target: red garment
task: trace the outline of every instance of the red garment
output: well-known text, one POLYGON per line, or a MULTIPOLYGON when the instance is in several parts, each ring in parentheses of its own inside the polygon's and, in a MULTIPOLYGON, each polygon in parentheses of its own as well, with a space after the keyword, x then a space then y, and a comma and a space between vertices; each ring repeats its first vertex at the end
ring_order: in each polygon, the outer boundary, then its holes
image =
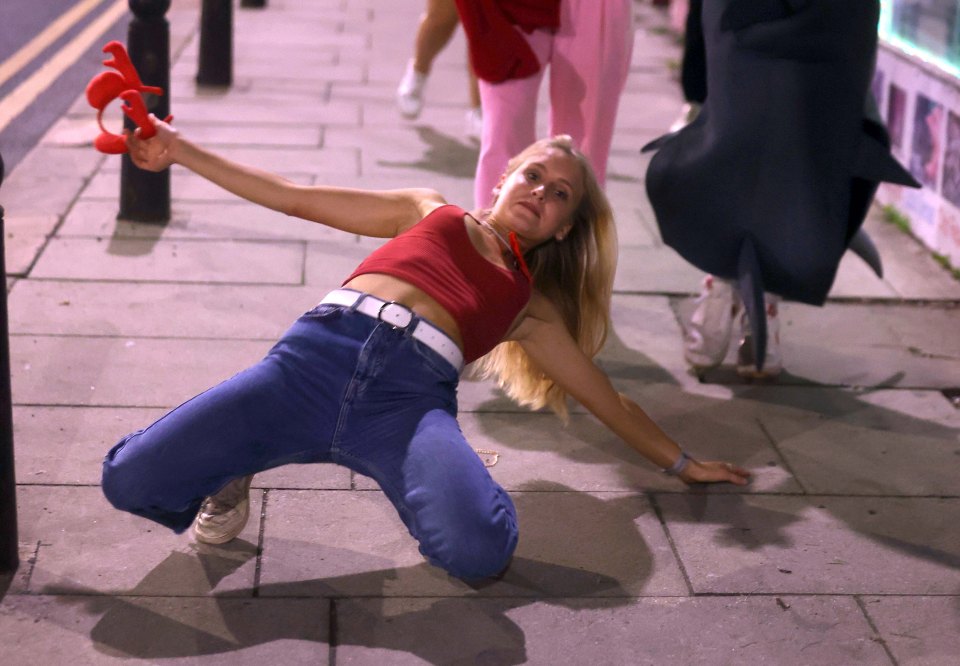
POLYGON ((534 74, 540 69, 539 61, 517 28, 530 32, 539 28, 558 29, 560 20, 560 0, 454 0, 468 40, 471 64, 477 77, 493 83, 516 78, 525 78, 534 74))
POLYGON ((396 277, 417 287, 437 301, 456 321, 464 346, 465 361, 469 363, 484 355, 500 342, 517 316, 529 300, 531 293, 531 283, 518 271, 511 271, 491 263, 478 252, 469 237, 464 221, 465 211, 458 206, 446 205, 436 209, 414 226, 371 253, 343 284, 362 274, 379 273, 396 277))

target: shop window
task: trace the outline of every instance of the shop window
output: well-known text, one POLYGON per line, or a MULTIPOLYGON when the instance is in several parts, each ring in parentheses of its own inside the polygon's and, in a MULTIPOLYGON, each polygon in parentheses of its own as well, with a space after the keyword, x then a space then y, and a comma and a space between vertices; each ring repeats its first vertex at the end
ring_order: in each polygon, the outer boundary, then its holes
POLYGON ((942 69, 955 76, 960 76, 960 0, 882 0, 882 14, 880 24, 880 37, 893 45, 942 69))

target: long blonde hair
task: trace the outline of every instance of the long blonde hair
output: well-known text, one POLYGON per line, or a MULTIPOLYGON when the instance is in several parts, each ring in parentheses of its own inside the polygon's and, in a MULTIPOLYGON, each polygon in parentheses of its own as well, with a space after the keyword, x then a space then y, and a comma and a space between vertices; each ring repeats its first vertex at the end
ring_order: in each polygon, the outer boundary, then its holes
MULTIPOLYGON (((532 275, 534 289, 549 299, 559 311, 567 329, 585 355, 591 359, 600 351, 607 337, 610 317, 610 303, 617 258, 617 242, 612 210, 587 158, 575 148, 571 136, 560 135, 534 143, 509 161, 504 176, 509 177, 529 158, 552 148, 560 150, 575 159, 582 169, 583 191, 577 208, 573 214, 573 225, 562 241, 549 241, 527 251, 524 256, 532 275)), ((518 342, 503 342, 476 363, 475 369, 481 377, 494 377, 501 388, 516 402, 534 409, 549 407, 565 421, 568 415, 566 393, 535 366, 518 342)))

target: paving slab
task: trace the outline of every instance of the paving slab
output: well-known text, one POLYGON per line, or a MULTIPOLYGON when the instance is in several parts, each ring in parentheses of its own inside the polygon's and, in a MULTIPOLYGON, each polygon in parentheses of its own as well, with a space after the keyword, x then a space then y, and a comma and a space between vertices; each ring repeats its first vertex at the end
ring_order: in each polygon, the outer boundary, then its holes
POLYGON ((10 343, 11 377, 14 405, 159 407, 169 409, 258 362, 269 350, 274 341, 183 340, 42 336, 12 336, 10 343), (142 368, 152 368, 151 372, 145 374, 142 368))
POLYGON ((213 338, 273 341, 277 339, 300 314, 312 308, 319 299, 316 289, 302 286, 264 285, 238 289, 234 285, 184 284, 78 282, 70 280, 24 280, 12 290, 8 298, 10 332, 19 335, 119 336, 133 338, 213 338), (36 308, 35 303, 48 303, 48 307, 36 308))
POLYGON ((15 469, 18 485, 81 485, 92 486, 100 483, 102 461, 106 453, 120 438, 153 422, 163 414, 163 409, 139 409, 14 406, 14 424, 15 469))
POLYGON ((620 108, 615 125, 615 133, 620 130, 641 130, 659 135, 668 133, 668 129, 675 119, 683 102, 678 86, 678 91, 644 91, 640 92, 626 91, 621 95, 620 108))
POLYGON ((698 378, 691 372, 682 356, 682 330, 668 299, 663 296, 648 296, 615 294, 611 306, 612 327, 605 346, 598 357, 601 365, 614 382, 629 380, 651 383, 672 383, 692 390, 699 382, 698 378))
POLYGON ((54 232, 60 220, 59 216, 50 214, 42 215, 16 215, 4 214, 4 233, 5 269, 7 275, 19 275, 26 276, 34 262, 39 255, 48 239, 54 232))
POLYGON ((521 526, 521 539, 512 564, 501 579, 477 590, 426 563, 389 501, 380 491, 358 492, 271 491, 267 503, 268 519, 265 526, 260 581, 260 596, 462 596, 477 593, 493 596, 595 596, 680 595, 687 590, 658 519, 644 497, 626 493, 577 493, 558 485, 547 491, 512 493, 521 526), (575 538, 581 545, 574 553, 566 546, 575 538), (563 525, 557 523, 556 516, 563 516, 563 525))
MULTIPOLYGON (((400 132, 395 128, 397 112, 391 107, 383 110, 393 116, 393 123, 367 126, 359 130, 328 130, 325 136, 325 146, 345 150, 359 142, 376 148, 361 151, 360 173, 366 177, 415 173, 408 186, 431 187, 438 189, 434 182, 434 175, 469 179, 471 187, 476 168, 478 152, 477 146, 460 135, 460 125, 455 125, 457 132, 449 132, 450 124, 445 131, 426 119, 405 125, 400 132)), ((462 110, 458 110, 457 121, 462 125, 462 110)))
POLYGON ((184 239, 176 241, 114 238, 107 239, 53 238, 31 272, 34 278, 187 282, 273 284, 299 285, 302 281, 304 248, 302 243, 273 241, 193 241, 184 239))
MULTIPOLYGON (((3 206, 6 214, 12 216, 38 218, 61 217, 68 209, 86 184, 87 175, 74 174, 59 176, 48 176, 42 171, 17 169, 3 181, 3 206)), ((114 191, 119 194, 119 188, 114 191)))
POLYGON ((787 497, 738 495, 696 496, 692 495, 658 495, 656 499, 695 593, 746 594, 958 594, 960 590, 960 538, 952 527, 960 515, 960 501, 956 498, 864 498, 828 496, 787 497))
MULTIPOLYGON (((30 594, 156 596, 202 596, 216 590, 219 594, 251 596, 255 576, 259 521, 251 520, 237 539, 225 546, 213 547, 195 543, 188 534, 178 535, 152 522, 115 509, 105 499, 99 487, 27 486, 19 488, 20 541, 40 545, 30 573, 29 590, 30 594)), ((251 516, 260 516, 261 498, 257 492, 251 495, 251 516)))
MULTIPOLYGON (((229 117, 232 122, 243 123, 275 123, 281 125, 325 125, 355 127, 360 125, 362 116, 359 104, 345 102, 329 102, 325 103, 305 102, 284 102, 282 106, 283 113, 280 115, 275 101, 269 99, 253 98, 243 105, 231 107, 229 117)), ((187 118, 203 118, 218 117, 223 114, 223 106, 216 98, 205 98, 181 99, 176 106, 177 113, 187 118)), ((356 72, 350 72, 350 79, 357 77, 356 72)))
POLYGON ((746 599, 725 598, 610 600, 570 598, 531 602, 515 599, 350 599, 336 602, 338 625, 336 663, 419 664, 432 663, 549 664, 582 663, 620 665, 771 663, 802 666, 813 663, 843 666, 850 664, 891 664, 881 644, 853 600, 841 597, 762 597, 746 599))
POLYGON ((328 292, 339 287, 353 272, 365 257, 384 241, 384 239, 362 239, 361 243, 339 243, 335 244, 314 242, 307 244, 304 274, 304 284, 314 291, 314 298, 317 302, 328 292))
MULTIPOLYGON (((289 76, 290 64, 294 61, 303 68, 304 78, 309 78, 309 73, 313 70, 337 64, 338 49, 324 46, 313 48, 309 40, 299 41, 291 34, 289 39, 278 40, 267 49, 248 47, 234 50, 232 61, 234 73, 242 72, 248 76, 252 74, 247 69, 252 67, 257 77, 264 78, 272 75, 289 76), (270 65, 270 69, 260 68, 260 64, 270 65)), ((262 11, 260 16, 238 16, 235 26, 234 36, 236 40, 246 39, 273 21, 262 11), (250 21, 257 22, 255 26, 249 25, 250 21)), ((332 32, 341 30, 343 25, 342 17, 321 17, 300 13, 297 21, 302 27, 310 26, 318 32, 332 32)), ((197 38, 190 41, 181 51, 177 63, 181 67, 195 64, 199 58, 201 40, 197 38)), ((220 88, 227 96, 233 91, 234 85, 227 88, 220 88)), ((288 13, 283 20, 288 20, 293 16, 288 13)), ((302 78, 299 72, 295 78, 302 78)), ((203 90, 208 87, 197 86, 203 90)))
POLYGON ((703 273, 688 263, 673 250, 665 246, 657 247, 624 247, 620 249, 617 273, 614 282, 614 291, 624 293, 690 294, 699 292, 703 273))
POLYGON ((830 289, 828 299, 892 299, 900 296, 896 289, 885 280, 877 276, 861 259, 850 252, 846 252, 841 259, 834 282, 830 289))
POLYGON ((133 660, 169 664, 231 664, 298 663, 329 664, 329 601, 321 599, 253 599, 165 597, 161 596, 117 597, 7 595, 0 604, 0 638, 9 664, 40 663, 90 665, 128 663, 133 660))
POLYGON ((898 663, 905 666, 910 665, 948 666, 957 662, 957 657, 960 653, 960 621, 958 617, 959 596, 913 597, 885 596, 881 597, 867 597, 863 599, 863 606, 898 663))
POLYGON ((337 230, 296 218, 239 200, 216 201, 173 202, 170 221, 164 225, 117 220, 118 201, 102 200, 80 200, 74 205, 57 231, 59 237, 77 236, 121 238, 174 239, 220 239, 229 238, 235 240, 333 240, 344 243, 357 242, 354 238, 337 230))
POLYGON ((783 309, 785 320, 791 323, 781 331, 784 362, 790 375, 816 383, 852 386, 898 386, 906 388, 947 388, 955 385, 960 374, 960 361, 955 338, 948 336, 924 335, 920 341, 922 348, 897 332, 903 322, 910 321, 909 329, 938 326, 940 320, 954 320, 955 314, 928 307, 914 307, 907 305, 846 305, 833 307, 827 316, 824 310, 796 304, 786 304, 783 309))
POLYGON ((377 492, 287 491, 270 491, 267 502, 268 518, 264 526, 259 593, 260 597, 327 597, 360 594, 364 596, 389 596, 399 594, 396 589, 446 591, 459 584, 439 570, 426 564, 389 501, 377 492))
MULTIPOLYGON (((218 123, 188 122, 177 122, 177 129, 192 140, 205 146, 229 148, 248 146, 257 146, 263 148, 294 148, 302 150, 320 148, 323 143, 323 128, 313 126, 233 125, 228 126, 218 123)), ((237 103, 244 103, 244 100, 237 100, 237 103)), ((327 150, 324 155, 330 155, 327 150)))
POLYGON ((252 484, 254 488, 267 489, 342 490, 350 490, 356 487, 352 472, 347 468, 331 463, 315 463, 317 464, 285 465, 255 475, 252 484))
MULTIPOLYGON (((238 197, 224 190, 218 186, 175 165, 171 170, 171 190, 177 198, 187 201, 241 201, 238 197)), ((81 200, 100 199, 119 201, 120 185, 120 170, 118 164, 101 170, 89 180, 81 195, 81 200)), ((297 184, 306 185, 312 184, 313 176, 308 173, 296 173, 284 171, 280 175, 297 184)))
POLYGON ((960 297, 960 281, 955 278, 932 258, 930 250, 892 224, 882 221, 882 208, 875 205, 863 225, 877 245, 884 263, 884 278, 902 298, 957 301, 960 297))
POLYGON ((857 403, 844 410, 840 408, 841 400, 834 396, 831 411, 825 412, 810 404, 823 398, 810 399, 806 410, 802 402, 795 408, 767 409, 757 417, 805 490, 813 494, 912 496, 953 496, 957 494, 956 480, 960 474, 960 414, 936 391, 887 390, 863 393, 855 398, 857 403))
MULTIPOLYGON (((329 92, 334 82, 339 82, 340 77, 334 76, 333 79, 303 78, 285 73, 279 69, 274 69, 274 76, 264 77, 256 77, 241 75, 234 71, 233 84, 227 89, 217 86, 207 86, 196 83, 196 69, 192 65, 188 67, 180 67, 171 72, 171 99, 218 96, 222 99, 231 97, 240 98, 251 95, 261 95, 280 100, 290 98, 330 100, 329 92)), ((186 122, 203 122, 201 118, 190 118, 186 122)), ((280 130, 284 129, 274 121, 270 125, 280 130)), ((222 125, 229 127, 230 123, 224 118, 222 125)), ((178 117, 174 124, 181 127, 181 121, 178 117)))
MULTIPOLYGON (((462 413, 459 420, 466 438, 475 449, 497 452, 494 476, 508 491, 560 484, 579 491, 654 491, 685 492, 686 486, 677 480, 666 476, 591 416, 574 414, 566 427, 551 413, 522 414, 506 413, 462 413)), ((757 422, 731 423, 700 416, 700 411, 692 410, 678 419, 663 415, 655 404, 659 423, 698 456, 704 459, 724 458, 758 471, 757 478, 748 490, 752 492, 774 489, 782 492, 790 485, 789 476, 779 465, 779 476, 768 463, 780 460, 777 452, 769 446, 757 422)), ((716 489, 714 492, 742 492, 737 488, 716 489)))
MULTIPOLYGON (((356 148, 340 148, 305 146, 286 148, 236 147, 225 147, 217 152, 230 160, 276 172, 282 171, 309 174, 322 178, 328 174, 359 175, 360 151, 356 148)), ((197 140, 202 140, 198 135, 197 140)))
MULTIPOLYGON (((783 303, 780 310, 781 325, 780 338, 784 371, 777 380, 780 385, 797 384, 858 387, 947 388, 955 386, 960 375, 960 358, 955 337, 936 333, 944 322, 952 322, 958 317, 954 305, 884 303, 864 305, 853 303, 829 302, 822 308, 796 303, 783 303), (917 338, 909 337, 916 331, 917 338)), ((739 338, 739 326, 735 323, 730 349, 722 368, 702 373, 706 381, 730 384, 742 383, 733 370, 739 338)), ((678 303, 678 316, 685 325, 693 308, 692 300, 678 303)))

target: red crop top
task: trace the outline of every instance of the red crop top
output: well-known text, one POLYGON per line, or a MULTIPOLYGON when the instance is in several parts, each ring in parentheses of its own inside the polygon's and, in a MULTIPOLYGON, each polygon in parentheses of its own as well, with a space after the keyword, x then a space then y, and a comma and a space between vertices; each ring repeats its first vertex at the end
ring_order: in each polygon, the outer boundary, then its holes
POLYGON ((362 274, 377 273, 393 276, 414 285, 437 301, 456 320, 464 346, 465 361, 469 363, 484 355, 500 342, 514 320, 531 296, 531 284, 520 271, 513 271, 497 266, 482 256, 472 243, 464 224, 465 210, 453 205, 444 205, 431 212, 417 224, 371 253, 343 284, 362 274))

